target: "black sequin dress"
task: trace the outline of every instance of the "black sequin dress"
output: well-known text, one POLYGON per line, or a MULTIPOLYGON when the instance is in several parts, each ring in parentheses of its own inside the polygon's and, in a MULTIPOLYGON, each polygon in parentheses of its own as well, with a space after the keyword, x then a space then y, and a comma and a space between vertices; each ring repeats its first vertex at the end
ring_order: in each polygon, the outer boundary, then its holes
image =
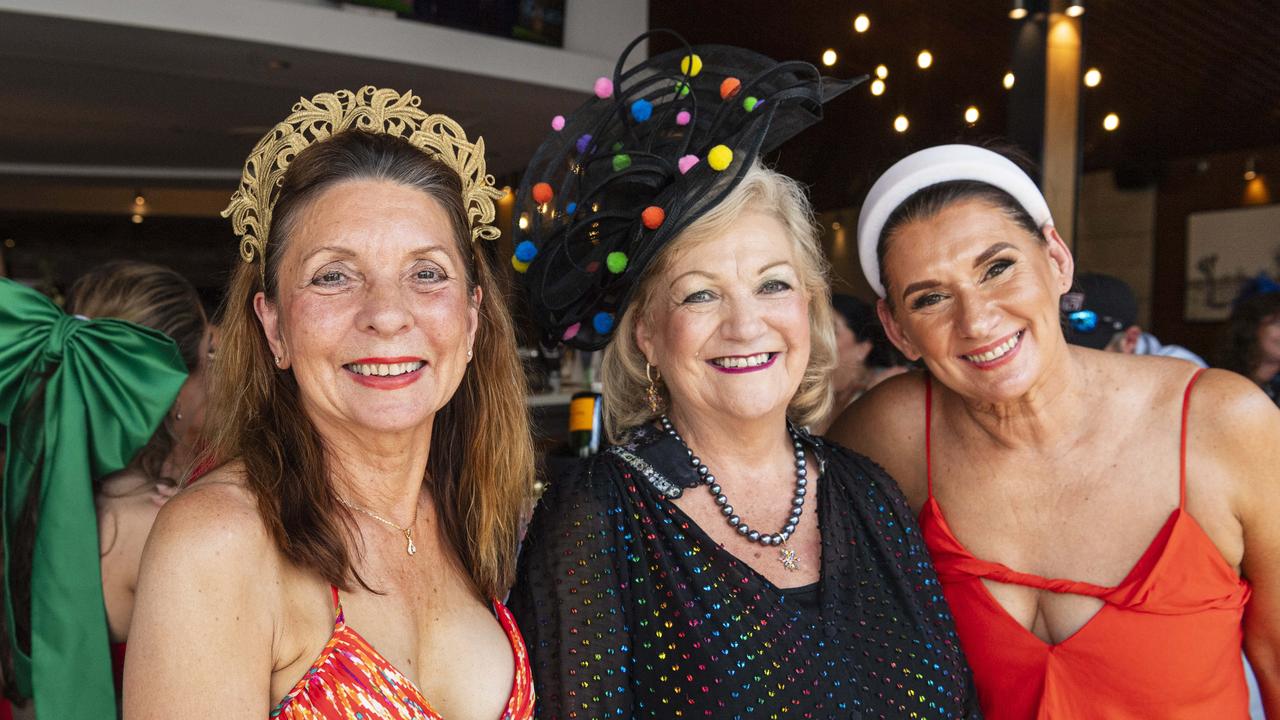
MULTIPOLYGON (((822 566, 818 585, 782 590, 715 543, 671 501, 671 495, 698 484, 682 444, 648 426, 634 432, 630 442, 583 462, 578 471, 553 479, 528 530, 509 607, 516 615, 531 657, 540 718, 980 718, 971 678, 913 515, 893 481, 874 463, 845 449, 810 439, 811 468, 820 467, 816 504, 822 544, 822 566)), ((804 521, 814 521, 807 505, 804 521)))

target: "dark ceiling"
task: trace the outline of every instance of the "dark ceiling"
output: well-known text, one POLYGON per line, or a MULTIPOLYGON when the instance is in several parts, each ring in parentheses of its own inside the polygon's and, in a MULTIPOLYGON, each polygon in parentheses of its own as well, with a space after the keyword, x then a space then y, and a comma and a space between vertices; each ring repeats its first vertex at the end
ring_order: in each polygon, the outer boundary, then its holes
MULTIPOLYGON (((886 93, 874 98, 864 85, 829 105, 824 122, 784 146, 777 159, 781 169, 812 184, 815 203, 821 210, 858 205, 871 180, 894 160, 912 150, 939 143, 1006 136, 1008 93, 1000 82, 1010 66, 1016 22, 1008 17, 1011 0, 868 0, 849 2, 722 0, 650 0, 650 27, 676 29, 692 43, 740 44, 779 59, 807 59, 817 64, 824 49, 835 49, 839 59, 827 74, 849 77, 871 72, 881 62, 889 68, 886 93), (915 55, 927 47, 935 59, 928 71, 916 68, 915 55), (871 20, 870 30, 860 35, 853 30, 853 18, 865 12, 871 20), (962 114, 969 105, 976 105, 982 114, 975 126, 967 127, 962 114), (891 122, 901 112, 911 121, 907 133, 895 133, 891 122)), ((1280 144, 1280 3, 1276 0, 1084 0, 1082 69, 1096 67, 1103 73, 1100 86, 1081 89, 1082 162, 1085 169, 1118 169, 1137 178, 1158 179, 1162 164, 1169 160, 1280 144), (1110 133, 1102 129, 1102 118, 1111 111, 1120 115, 1120 128, 1110 133)), ((651 53, 670 49, 675 44, 663 38, 654 40, 651 53)))

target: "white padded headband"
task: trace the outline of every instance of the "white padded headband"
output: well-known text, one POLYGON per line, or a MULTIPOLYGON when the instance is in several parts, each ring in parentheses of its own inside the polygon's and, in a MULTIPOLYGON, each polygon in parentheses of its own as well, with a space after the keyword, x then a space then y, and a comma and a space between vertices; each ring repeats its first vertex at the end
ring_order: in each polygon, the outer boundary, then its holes
POLYGON ((895 210, 912 195, 925 188, 945 182, 965 180, 983 182, 1007 192, 1026 210, 1038 227, 1053 224, 1046 200, 1031 178, 1010 160, 990 150, 970 145, 950 144, 921 150, 897 162, 876 181, 862 206, 858 222, 857 237, 861 266, 870 285, 880 297, 885 297, 886 289, 881 285, 877 248, 884 225, 895 210))

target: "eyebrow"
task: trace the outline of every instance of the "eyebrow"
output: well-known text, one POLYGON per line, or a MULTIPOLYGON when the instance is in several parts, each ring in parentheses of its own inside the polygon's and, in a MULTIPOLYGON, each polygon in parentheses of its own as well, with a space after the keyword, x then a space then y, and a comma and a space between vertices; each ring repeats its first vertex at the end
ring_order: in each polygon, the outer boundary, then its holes
MULTIPOLYGON (((347 258, 355 257, 357 254, 354 250, 345 247, 328 245, 317 248, 306 254, 302 259, 304 263, 317 255, 327 251, 342 257, 347 258)), ((432 244, 417 247, 409 251, 408 255, 413 256, 421 256, 429 254, 433 252, 442 251, 447 253, 446 246, 442 244, 432 244)))
POLYGON ((978 256, 974 261, 973 265, 975 268, 985 263, 995 255, 1007 249, 1017 249, 1010 243, 1002 241, 994 244, 978 256))
MULTIPOLYGON (((672 284, 690 275, 700 275, 708 279, 714 280, 716 276, 705 271, 695 269, 686 272, 672 279, 672 284)), ((785 259, 775 261, 768 263, 757 270, 758 275, 762 274, 774 268, 781 266, 791 266, 791 262, 785 259)))
MULTIPOLYGON (((995 255, 1005 250, 1016 249, 1016 247, 1010 243, 1002 241, 994 244, 988 248, 976 257, 973 264, 975 268, 980 266, 988 261, 995 255)), ((938 280, 929 279, 910 284, 905 288, 901 294, 903 299, 915 292, 933 287, 939 284, 938 280)))

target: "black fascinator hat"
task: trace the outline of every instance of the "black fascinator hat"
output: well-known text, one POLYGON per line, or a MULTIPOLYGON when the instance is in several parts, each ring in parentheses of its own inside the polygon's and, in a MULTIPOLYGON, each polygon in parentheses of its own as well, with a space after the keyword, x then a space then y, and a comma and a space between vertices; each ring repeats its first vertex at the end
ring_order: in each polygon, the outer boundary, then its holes
POLYGON ((553 118, 553 131, 534 154, 516 196, 516 214, 528 216, 527 228, 517 233, 513 266, 523 277, 533 317, 550 340, 590 351, 605 347, 641 276, 659 251, 691 223, 721 202, 735 187, 756 159, 822 118, 822 104, 859 83, 822 77, 811 63, 779 62, 749 50, 727 46, 689 46, 679 35, 663 29, 642 34, 624 49, 611 78, 597 79, 593 97, 569 117, 553 118), (642 40, 659 32, 675 36, 684 47, 648 59, 623 72, 627 57, 642 40))

